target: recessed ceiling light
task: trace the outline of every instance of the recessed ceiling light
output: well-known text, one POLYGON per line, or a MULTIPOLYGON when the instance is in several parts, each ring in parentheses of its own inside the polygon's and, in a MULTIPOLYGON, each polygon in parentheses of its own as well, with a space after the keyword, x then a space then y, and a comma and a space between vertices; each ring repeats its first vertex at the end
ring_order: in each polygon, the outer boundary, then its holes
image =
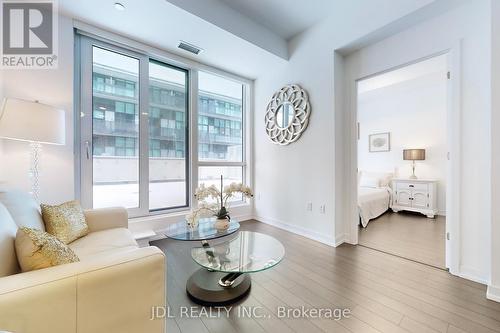
POLYGON ((123 11, 125 10, 125 6, 121 3, 118 2, 114 3, 114 5, 115 9, 119 11, 123 11))

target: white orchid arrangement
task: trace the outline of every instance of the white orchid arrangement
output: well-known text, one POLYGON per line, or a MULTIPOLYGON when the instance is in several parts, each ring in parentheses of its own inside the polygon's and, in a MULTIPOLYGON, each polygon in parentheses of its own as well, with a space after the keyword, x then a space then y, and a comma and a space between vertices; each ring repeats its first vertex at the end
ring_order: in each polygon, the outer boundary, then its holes
POLYGON ((202 184, 195 190, 195 197, 198 201, 198 208, 191 212, 186 218, 189 225, 194 226, 198 218, 201 217, 215 216, 219 219, 229 219, 230 217, 226 207, 228 208, 229 200, 234 197, 237 193, 241 193, 245 198, 249 198, 253 197, 253 192, 249 187, 240 183, 232 183, 228 186, 222 187, 222 175, 221 177, 221 188, 219 189, 214 185, 206 186, 202 184), (216 202, 209 202, 208 199, 215 201, 216 202))

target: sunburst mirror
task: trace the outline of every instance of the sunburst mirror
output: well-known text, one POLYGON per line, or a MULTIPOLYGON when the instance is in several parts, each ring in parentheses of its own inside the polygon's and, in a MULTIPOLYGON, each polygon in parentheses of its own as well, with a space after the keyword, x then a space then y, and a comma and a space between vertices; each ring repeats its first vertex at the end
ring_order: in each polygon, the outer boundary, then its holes
POLYGON ((265 117, 265 124, 266 132, 273 142, 280 145, 287 145, 298 140, 308 125, 311 110, 307 93, 297 84, 283 86, 279 91, 275 92, 267 106, 265 117))

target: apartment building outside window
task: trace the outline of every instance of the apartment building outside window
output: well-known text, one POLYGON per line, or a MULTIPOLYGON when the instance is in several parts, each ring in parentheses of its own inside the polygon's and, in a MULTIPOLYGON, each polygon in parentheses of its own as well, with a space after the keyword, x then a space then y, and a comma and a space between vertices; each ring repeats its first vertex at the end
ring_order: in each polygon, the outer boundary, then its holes
POLYGON ((81 41, 81 140, 82 157, 81 168, 81 199, 85 206, 94 208, 114 206, 126 206, 133 217, 169 210, 187 208, 192 204, 192 186, 203 183, 207 185, 219 183, 220 175, 224 176, 226 185, 232 182, 245 182, 246 162, 244 150, 244 134, 245 84, 203 71, 196 72, 199 81, 195 92, 189 85, 190 70, 174 66, 166 62, 82 36, 81 41), (197 129, 196 143, 198 147, 195 157, 190 150, 189 130, 192 125, 197 129), (192 93, 198 98, 197 109, 193 111, 189 104, 192 93), (194 165, 197 169, 197 179, 190 179, 190 169, 194 165))

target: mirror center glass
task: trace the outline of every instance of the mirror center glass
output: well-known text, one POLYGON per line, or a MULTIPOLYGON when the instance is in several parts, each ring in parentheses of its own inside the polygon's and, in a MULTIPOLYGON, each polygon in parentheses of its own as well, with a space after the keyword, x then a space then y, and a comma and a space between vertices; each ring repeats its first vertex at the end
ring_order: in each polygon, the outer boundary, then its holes
POLYGON ((279 106, 276 112, 276 123, 278 127, 283 128, 287 128, 292 122, 295 115, 295 111, 293 105, 289 102, 285 102, 279 106))

